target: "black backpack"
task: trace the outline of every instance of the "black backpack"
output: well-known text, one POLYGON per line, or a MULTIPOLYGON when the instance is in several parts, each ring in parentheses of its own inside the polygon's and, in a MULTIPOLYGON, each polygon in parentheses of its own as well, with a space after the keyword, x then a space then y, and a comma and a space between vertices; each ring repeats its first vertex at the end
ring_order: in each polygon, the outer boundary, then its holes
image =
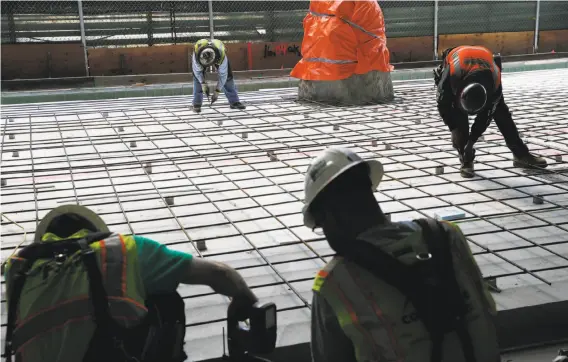
POLYGON ((432 219, 419 219, 413 221, 421 226, 424 239, 428 248, 429 253, 425 255, 417 255, 418 261, 412 265, 406 265, 379 248, 365 241, 357 240, 341 253, 345 258, 354 262, 398 290, 410 300, 416 309, 419 318, 429 333, 432 343, 430 362, 442 362, 442 348, 445 335, 450 332, 455 331, 459 338, 466 362, 475 362, 475 356, 472 341, 466 326, 465 317, 467 313, 467 306, 460 290, 454 271, 448 235, 446 231, 440 223, 432 219))

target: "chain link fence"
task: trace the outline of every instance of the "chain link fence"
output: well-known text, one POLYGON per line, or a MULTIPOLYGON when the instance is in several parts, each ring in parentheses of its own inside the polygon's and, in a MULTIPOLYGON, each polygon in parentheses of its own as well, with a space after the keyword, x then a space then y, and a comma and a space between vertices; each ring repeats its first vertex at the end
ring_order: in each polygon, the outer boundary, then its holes
MULTIPOLYGON (((1 44, 34 43, 79 43, 83 41, 80 24, 79 7, 83 10, 84 41, 88 48, 139 47, 192 43, 199 39, 210 37, 212 28, 214 37, 226 42, 300 42, 303 37, 303 20, 309 8, 310 1, 94 1, 2 1, 1 44), (213 10, 210 18, 210 4, 213 10)), ((534 32, 538 22, 539 30, 568 29, 568 1, 379 1, 385 17, 387 38, 432 36, 436 38, 443 35, 506 32, 534 32)))
POLYGON ((81 42, 80 21, 77 1, 1 1, 1 44, 29 43, 58 43, 81 42))

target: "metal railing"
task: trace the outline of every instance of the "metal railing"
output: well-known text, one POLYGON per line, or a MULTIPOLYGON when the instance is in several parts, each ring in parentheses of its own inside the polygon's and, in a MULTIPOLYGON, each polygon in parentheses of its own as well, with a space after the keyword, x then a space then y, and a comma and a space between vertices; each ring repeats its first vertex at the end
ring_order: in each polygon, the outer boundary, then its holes
MULTIPOLYGON (((274 42, 301 41, 303 37, 303 20, 309 8, 309 1, 96 1, 2 1, 1 44, 39 43, 83 43, 87 48, 108 47, 135 47, 190 43, 202 38, 214 37, 227 42, 274 42)), ((568 29, 568 1, 435 1, 378 1, 384 13, 387 38, 433 36, 433 59, 437 57, 438 39, 439 35, 482 33, 534 31, 533 53, 538 51, 539 31, 568 29)))

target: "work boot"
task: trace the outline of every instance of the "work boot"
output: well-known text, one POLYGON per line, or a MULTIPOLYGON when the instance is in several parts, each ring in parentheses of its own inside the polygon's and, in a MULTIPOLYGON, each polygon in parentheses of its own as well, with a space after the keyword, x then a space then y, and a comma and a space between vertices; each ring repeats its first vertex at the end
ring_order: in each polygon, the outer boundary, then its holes
POLYGON ((195 113, 200 113, 201 111, 201 105, 193 105, 192 108, 195 113))
POLYGON ((463 152, 460 152, 459 156, 461 163, 460 171, 460 175, 464 178, 471 178, 475 176, 474 171, 474 166, 475 150, 470 142, 465 147, 463 152))
POLYGON ((514 159, 513 163, 514 167, 522 168, 526 169, 537 168, 546 168, 548 164, 544 158, 530 154, 530 153, 519 155, 514 155, 514 159))
POLYGON ((246 109, 246 105, 245 107, 241 102, 237 102, 230 104, 230 108, 233 109, 237 109, 242 110, 246 109))

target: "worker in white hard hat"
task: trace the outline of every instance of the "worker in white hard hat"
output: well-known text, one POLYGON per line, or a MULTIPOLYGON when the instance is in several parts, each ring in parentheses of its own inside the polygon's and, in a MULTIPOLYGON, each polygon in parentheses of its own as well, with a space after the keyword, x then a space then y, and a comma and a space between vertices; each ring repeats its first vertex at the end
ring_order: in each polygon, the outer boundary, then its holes
POLYGON ((189 254, 171 249, 160 243, 138 235, 113 234, 99 215, 85 207, 77 205, 64 205, 51 210, 40 222, 35 233, 34 243, 20 250, 8 260, 5 273, 8 307, 5 350, 8 362, 14 354, 16 361, 112 361, 152 361, 181 362, 187 358, 183 349, 185 330, 185 302, 176 290, 179 284, 198 284, 207 285, 217 292, 233 298, 234 308, 252 306, 258 300, 238 272, 225 264, 193 257, 189 254))
POLYGON ((200 39, 194 46, 194 51, 192 55, 193 87, 193 110, 197 113, 201 112, 204 92, 212 104, 216 102, 221 91, 225 93, 231 109, 246 109, 246 107, 240 102, 233 76, 229 60, 227 56, 224 44, 219 40, 200 39), (206 81, 205 77, 207 69, 211 67, 217 68, 218 76, 218 81, 213 91, 211 90, 206 81))
POLYGON ((329 244, 336 254, 316 276, 313 287, 311 338, 313 362, 392 361, 422 362, 495 362, 500 361, 494 318, 496 314, 495 305, 471 253, 465 238, 458 227, 449 223, 423 219, 406 222, 391 222, 382 211, 373 194, 383 177, 383 166, 378 160, 364 160, 349 149, 329 148, 311 162, 305 176, 305 205, 303 209, 304 224, 311 229, 322 228, 329 244))

